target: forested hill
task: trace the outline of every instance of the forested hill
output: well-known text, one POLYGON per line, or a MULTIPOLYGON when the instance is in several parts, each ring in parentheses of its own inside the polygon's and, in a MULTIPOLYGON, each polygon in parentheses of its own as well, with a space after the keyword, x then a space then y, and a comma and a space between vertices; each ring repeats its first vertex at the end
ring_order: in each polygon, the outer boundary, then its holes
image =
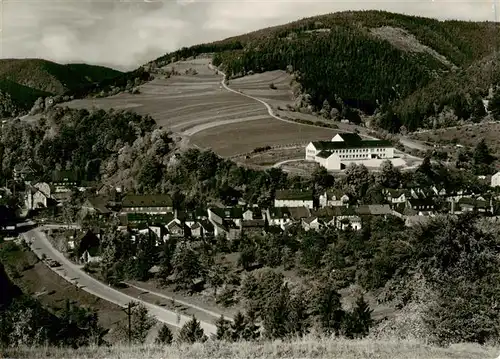
POLYGON ((498 71, 492 71, 474 83, 474 87, 470 88, 467 76, 474 72, 471 68, 483 68, 484 62, 500 44, 500 26, 491 22, 441 21, 379 11, 363 11, 359 12, 341 12, 304 19, 284 25, 273 27, 211 43, 185 48, 158 58, 154 63, 160 66, 174 59, 185 58, 205 53, 214 53, 213 62, 234 77, 256 72, 280 69, 293 71, 301 87, 301 92, 317 112, 325 106, 334 107, 341 111, 346 108, 356 108, 367 114, 385 113, 390 115, 376 117, 381 126, 396 132, 402 124, 411 130, 427 125, 431 117, 436 116, 448 106, 456 110, 457 117, 471 117, 480 103, 479 98, 485 96, 491 84, 498 82, 498 71), (452 86, 445 92, 438 87, 443 81, 452 86))
POLYGON ((15 116, 30 109, 39 97, 70 94, 78 91, 83 87, 88 86, 121 76, 122 72, 106 67, 83 64, 70 64, 64 65, 40 59, 0 59, 0 118, 15 116))

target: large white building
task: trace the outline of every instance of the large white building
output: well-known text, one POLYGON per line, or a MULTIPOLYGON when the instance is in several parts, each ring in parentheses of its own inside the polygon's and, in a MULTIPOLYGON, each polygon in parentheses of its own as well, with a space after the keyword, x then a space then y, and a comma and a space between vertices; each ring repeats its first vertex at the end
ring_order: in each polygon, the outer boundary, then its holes
POLYGON ((352 162, 374 159, 390 159, 394 158, 394 147, 390 141, 380 140, 363 140, 357 133, 341 133, 333 137, 331 141, 317 141, 309 143, 306 147, 306 160, 317 162, 328 170, 340 170, 344 166, 352 162))

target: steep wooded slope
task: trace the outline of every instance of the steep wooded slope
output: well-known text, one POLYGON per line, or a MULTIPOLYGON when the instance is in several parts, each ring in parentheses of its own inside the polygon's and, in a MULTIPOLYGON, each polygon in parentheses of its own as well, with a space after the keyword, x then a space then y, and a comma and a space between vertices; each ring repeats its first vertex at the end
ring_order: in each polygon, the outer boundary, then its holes
MULTIPOLYGON (((455 77, 466 76, 466 69, 489 56, 500 43, 499 28, 496 24, 485 22, 441 21, 379 11, 363 11, 359 12, 342 12, 303 19, 289 24, 265 29, 213 43, 194 46, 165 55, 154 61, 156 65, 163 65, 172 60, 207 53, 214 53, 213 62, 234 77, 256 72, 280 69, 287 69, 295 73, 303 94, 308 94, 305 104, 319 111, 328 101, 328 106, 335 107, 341 111, 347 107, 359 109, 368 114, 373 114, 377 109, 387 112, 396 111, 396 119, 390 121, 390 130, 396 130, 404 123, 410 130, 426 124, 426 120, 417 109, 436 102, 444 107, 450 96, 430 89, 444 79, 449 83, 456 83, 455 77), (426 92, 425 105, 418 101, 405 101, 418 90, 426 92)), ((481 82, 483 93, 494 80, 491 76, 481 82)))

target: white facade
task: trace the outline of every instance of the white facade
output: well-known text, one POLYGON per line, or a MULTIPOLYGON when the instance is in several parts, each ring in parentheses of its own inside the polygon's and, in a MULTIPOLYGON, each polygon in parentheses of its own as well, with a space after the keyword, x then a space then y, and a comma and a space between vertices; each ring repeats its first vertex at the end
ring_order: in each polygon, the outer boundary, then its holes
POLYGON ((349 203, 349 198, 350 197, 345 194, 337 194, 325 192, 324 194, 320 195, 319 200, 320 205, 322 208, 327 207, 335 207, 344 206, 349 203))
POLYGON ((310 209, 312 209, 314 205, 313 204, 313 199, 307 200, 281 199, 282 200, 275 199, 274 207, 293 207, 291 208, 298 207, 306 207, 310 209))
POLYGON ((309 143, 306 147, 305 159, 309 161, 314 161, 318 163, 329 170, 337 170, 341 169, 341 164, 347 164, 353 161, 360 161, 374 159, 390 159, 394 158, 394 147, 381 141, 379 142, 370 140, 365 142, 356 134, 338 134, 329 142, 316 143, 314 142, 309 143), (345 148, 342 148, 342 145, 330 145, 330 143, 341 143, 345 141, 345 148), (353 142, 353 137, 355 138, 353 142))
POLYGON ((500 185, 500 172, 498 172, 494 174, 491 179, 491 187, 499 187, 500 185))

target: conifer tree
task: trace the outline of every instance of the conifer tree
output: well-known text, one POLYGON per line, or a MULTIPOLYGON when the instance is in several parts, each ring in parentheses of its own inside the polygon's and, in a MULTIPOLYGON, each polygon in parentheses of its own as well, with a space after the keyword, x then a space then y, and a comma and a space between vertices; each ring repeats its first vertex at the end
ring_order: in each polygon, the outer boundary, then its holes
POLYGON ((177 340, 182 343, 189 343, 191 344, 197 342, 203 342, 207 340, 206 336, 203 329, 202 329, 199 321, 193 316, 191 320, 184 324, 179 332, 177 340))
POLYGON ((231 337, 232 341, 237 341, 241 340, 246 326, 246 321, 244 315, 240 312, 238 312, 234 318, 234 320, 232 324, 231 325, 231 337))
POLYGON ((231 338, 231 334, 230 327, 231 329, 230 323, 229 321, 225 319, 223 315, 221 315, 221 317, 215 322, 216 328, 216 333, 215 338, 218 340, 228 340, 231 338))
POLYGON ((353 319, 355 323, 355 334, 359 337, 364 337, 368 335, 369 331, 373 324, 372 313, 374 312, 370 308, 363 295, 357 298, 355 307, 354 308, 352 314, 353 319))
POLYGON ((158 333, 155 343, 161 345, 169 345, 172 343, 173 339, 173 335, 171 331, 167 325, 163 324, 158 333))

